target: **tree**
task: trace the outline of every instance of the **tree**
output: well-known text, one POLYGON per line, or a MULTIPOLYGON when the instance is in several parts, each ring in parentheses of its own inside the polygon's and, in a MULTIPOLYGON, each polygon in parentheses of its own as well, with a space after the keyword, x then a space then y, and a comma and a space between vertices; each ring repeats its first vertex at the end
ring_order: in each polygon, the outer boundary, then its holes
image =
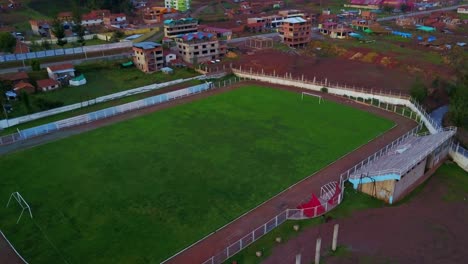
POLYGON ((34 59, 32 60, 31 60, 30 64, 33 71, 40 71, 40 62, 38 60, 34 59))
POLYGON ((468 128, 468 84, 459 84, 455 89, 451 97, 451 100, 449 108, 451 119, 457 126, 461 127, 468 128))
POLYGON ((51 48, 51 44, 46 40, 44 40, 41 44, 42 49, 46 50, 50 50, 51 48))
POLYGON ((394 9, 394 8, 388 5, 384 5, 382 8, 385 13, 391 13, 394 9))
POLYGON ((402 12, 406 12, 410 11, 411 8, 408 4, 404 3, 400 5, 400 9, 402 12))
POLYGON ((32 111, 32 109, 30 101, 29 94, 24 91, 21 91, 21 96, 20 94, 21 100, 23 103, 28 113, 31 113, 32 111))
POLYGON ((111 42, 117 42, 122 38, 124 37, 124 33, 118 30, 117 31, 113 31, 115 32, 113 33, 111 38, 111 42))
POLYGON ((55 18, 52 23, 51 30, 57 39, 57 45, 58 45, 62 47, 68 42, 65 39, 64 41, 65 35, 65 30, 63 26, 61 21, 57 18, 55 18))
POLYGON ((417 79, 412 85, 410 90, 410 94, 416 101, 421 102, 427 97, 428 92, 427 88, 423 82, 419 79, 417 79))
POLYGON ((14 48, 16 45, 16 38, 11 34, 7 32, 0 32, 0 51, 5 52, 9 52, 7 53, 13 52, 14 48))
POLYGON ((72 14, 73 18, 72 19, 74 24, 72 28, 75 33, 77 34, 78 38, 78 43, 81 43, 79 44, 84 45, 85 43, 84 34, 85 36, 85 29, 82 25, 81 23, 82 19, 82 15, 81 11, 78 6, 76 6, 74 5, 72 14))

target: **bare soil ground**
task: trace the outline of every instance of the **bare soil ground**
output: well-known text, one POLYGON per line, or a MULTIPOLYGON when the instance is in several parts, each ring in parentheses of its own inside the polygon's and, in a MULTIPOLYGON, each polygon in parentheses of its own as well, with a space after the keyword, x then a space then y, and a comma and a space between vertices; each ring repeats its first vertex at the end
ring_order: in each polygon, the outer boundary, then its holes
POLYGON ((311 81, 315 76, 318 80, 326 80, 336 83, 349 86, 388 90, 405 93, 408 93, 410 86, 414 81, 414 77, 398 69, 390 69, 383 66, 357 61, 353 61, 343 58, 314 58, 301 56, 290 52, 284 52, 272 49, 255 52, 253 55, 243 55, 232 65, 241 66, 245 69, 250 69, 251 66, 254 71, 261 71, 262 69, 267 73, 274 73, 282 75, 286 73, 290 73, 297 78, 303 76, 311 81))
POLYGON ((273 253, 264 263, 270 264, 277 263, 285 264, 294 262, 295 254, 302 253, 302 263, 313 263, 316 238, 322 237, 322 255, 330 253, 333 226, 336 222, 340 225, 339 240, 339 245, 345 248, 345 253, 329 256, 324 259, 326 263, 441 263, 463 263, 468 255, 466 248, 468 244, 468 227, 466 223, 468 216, 468 207, 466 201, 445 201, 444 197, 449 191, 447 185, 438 176, 433 176, 421 192, 409 202, 399 206, 366 210, 353 213, 351 217, 332 221, 323 225, 304 230, 299 236, 276 248, 273 253))
POLYGON ((11 248, 9 243, 4 238, 1 234, 0 236, 0 263, 9 264, 23 264, 24 262, 20 259, 16 253, 13 248, 11 248))

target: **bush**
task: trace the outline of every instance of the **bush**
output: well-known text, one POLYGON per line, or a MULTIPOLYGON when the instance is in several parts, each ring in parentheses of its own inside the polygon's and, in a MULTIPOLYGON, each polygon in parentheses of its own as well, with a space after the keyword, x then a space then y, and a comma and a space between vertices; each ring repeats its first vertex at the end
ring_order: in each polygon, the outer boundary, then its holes
POLYGON ((328 89, 329 88, 323 87, 319 90, 324 93, 328 93, 328 89))
POLYGON ((418 80, 411 86, 410 93, 411 97, 413 97, 416 101, 421 102, 426 98, 428 94, 428 90, 426 86, 419 80, 418 80))
POLYGON ((32 60, 31 60, 30 64, 33 71, 40 71, 40 62, 38 60, 34 59, 32 60))
POLYGON ((42 111, 43 111, 55 108, 60 107, 64 105, 64 102, 60 101, 49 100, 44 98, 39 98, 35 101, 35 105, 42 111))

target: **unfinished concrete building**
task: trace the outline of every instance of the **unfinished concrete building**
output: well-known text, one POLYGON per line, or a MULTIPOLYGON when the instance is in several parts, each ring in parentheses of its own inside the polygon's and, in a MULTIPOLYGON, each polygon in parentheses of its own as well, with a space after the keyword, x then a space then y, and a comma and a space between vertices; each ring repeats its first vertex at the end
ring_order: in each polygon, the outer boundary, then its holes
POLYGON ((300 17, 294 17, 283 20, 283 23, 279 29, 279 33, 281 37, 283 42, 290 47, 297 48, 301 47, 305 47, 310 40, 311 34, 311 21, 300 17))

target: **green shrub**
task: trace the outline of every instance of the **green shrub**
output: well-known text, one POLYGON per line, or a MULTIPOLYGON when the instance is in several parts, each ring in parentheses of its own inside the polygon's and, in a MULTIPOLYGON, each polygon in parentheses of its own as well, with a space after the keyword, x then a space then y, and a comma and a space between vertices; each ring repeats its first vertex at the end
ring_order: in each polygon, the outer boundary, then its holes
POLYGON ((36 98, 35 105, 42 111, 43 111, 55 108, 60 107, 64 105, 64 102, 60 101, 51 100, 43 98, 38 98, 37 100, 36 98))
POLYGON ((328 89, 329 88, 323 87, 319 90, 324 93, 328 93, 328 89))

